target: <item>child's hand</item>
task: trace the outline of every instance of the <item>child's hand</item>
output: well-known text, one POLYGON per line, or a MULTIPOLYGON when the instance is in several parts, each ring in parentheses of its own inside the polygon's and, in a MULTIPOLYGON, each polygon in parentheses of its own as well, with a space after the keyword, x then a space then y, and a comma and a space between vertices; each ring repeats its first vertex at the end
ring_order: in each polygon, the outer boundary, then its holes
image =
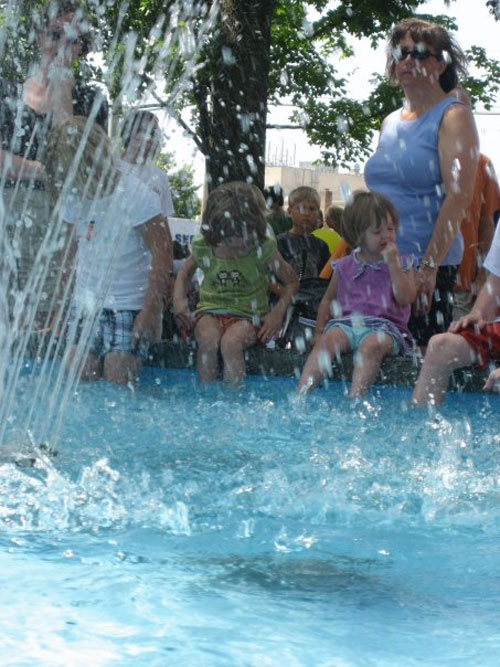
POLYGON ((488 391, 500 391, 500 367, 491 372, 486 381, 484 385, 483 390, 488 391))
POLYGON ((473 325, 479 330, 483 328, 487 322, 477 313, 471 312, 457 320, 451 323, 448 330, 453 333, 456 333, 473 325))
POLYGON ((162 324, 162 308, 151 307, 149 308, 144 308, 140 311, 135 319, 133 329, 132 335, 137 344, 141 343, 146 345, 146 346, 157 343, 161 340, 162 324))
POLYGON ((283 317, 275 310, 266 314, 262 319, 262 324, 257 335, 258 338, 262 343, 266 343, 279 334, 282 325, 283 317))
POLYGON ((397 245, 393 242, 388 242, 384 248, 381 253, 385 263, 390 265, 390 263, 398 260, 399 255, 397 245))
POLYGON ((312 344, 313 346, 317 344, 320 340, 322 338, 323 332, 323 327, 318 327, 318 325, 316 325, 313 335, 312 344))
POLYGON ((173 305, 173 313, 174 321, 179 332, 184 340, 189 340, 192 328, 192 315, 187 304, 187 300, 174 300, 173 305))
POLYGON ((437 274, 437 268, 429 269, 426 267, 420 267, 416 274, 417 294, 417 298, 414 303, 412 309, 414 314, 418 316, 422 315, 430 311, 434 292, 435 291, 437 274))

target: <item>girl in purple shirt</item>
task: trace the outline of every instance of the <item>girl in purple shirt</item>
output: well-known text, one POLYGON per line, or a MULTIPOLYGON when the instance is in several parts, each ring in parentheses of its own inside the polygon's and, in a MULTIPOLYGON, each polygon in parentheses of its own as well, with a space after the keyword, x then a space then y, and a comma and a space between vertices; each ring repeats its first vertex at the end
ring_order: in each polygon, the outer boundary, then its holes
POLYGON ((342 220, 343 236, 355 250, 352 254, 334 263, 334 272, 318 310, 315 334, 315 345, 306 362, 299 383, 299 392, 308 392, 321 378, 331 374, 331 362, 334 355, 339 358, 342 353, 355 352, 352 383, 349 395, 353 397, 363 395, 373 383, 385 356, 412 352, 412 339, 407 326, 412 304, 416 297, 416 289, 412 257, 400 256, 395 241, 398 225, 398 217, 394 207, 387 198, 376 192, 357 191, 344 210, 342 220))

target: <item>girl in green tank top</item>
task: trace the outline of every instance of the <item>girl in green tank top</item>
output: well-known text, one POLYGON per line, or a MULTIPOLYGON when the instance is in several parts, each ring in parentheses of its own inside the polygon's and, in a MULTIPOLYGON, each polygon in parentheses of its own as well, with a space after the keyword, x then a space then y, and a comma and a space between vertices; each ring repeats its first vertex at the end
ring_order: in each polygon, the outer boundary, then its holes
POLYGON ((222 356, 224 379, 231 387, 240 385, 245 375, 244 349, 258 342, 266 343, 279 333, 286 312, 298 287, 298 278, 290 265, 286 263, 277 249, 276 240, 266 235, 266 206, 262 193, 254 186, 244 182, 235 181, 217 187, 209 195, 203 215, 200 235, 194 239, 191 254, 185 261, 176 278, 173 307, 176 324, 183 337, 188 338, 193 330, 198 347, 197 356, 197 369, 201 381, 207 383, 215 381, 218 374, 219 349, 222 356), (187 294, 191 278, 199 267, 203 273, 199 303, 193 316, 188 306, 187 294), (279 299, 270 312, 268 292, 271 273, 280 282, 279 299))

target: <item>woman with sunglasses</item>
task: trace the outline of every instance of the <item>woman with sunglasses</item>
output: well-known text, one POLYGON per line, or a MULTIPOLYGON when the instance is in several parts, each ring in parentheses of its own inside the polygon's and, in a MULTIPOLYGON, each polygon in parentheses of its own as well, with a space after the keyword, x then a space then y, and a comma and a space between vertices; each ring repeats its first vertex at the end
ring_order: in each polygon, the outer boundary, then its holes
POLYGON ((23 83, 0 81, 0 175, 1 193, 5 218, 6 244, 3 255, 2 283, 9 291, 7 298, 11 317, 18 318, 14 325, 24 328, 34 321, 36 328, 44 327, 49 322, 53 296, 56 292, 60 262, 57 251, 58 240, 50 220, 51 211, 43 163, 43 151, 49 131, 73 115, 91 115, 102 124, 106 124, 107 112, 104 97, 85 86, 76 84, 72 69, 77 60, 84 54, 89 20, 77 3, 63 0, 58 3, 51 2, 33 20, 36 30, 35 43, 40 57, 23 83))
POLYGON ((452 94, 466 72, 466 57, 446 30, 440 26, 418 19, 409 18, 394 26, 388 42, 386 73, 391 84, 401 86, 404 94, 404 105, 384 119, 377 150, 367 163, 364 176, 368 188, 383 193, 391 200, 399 214, 400 223, 397 241, 400 252, 414 255, 417 265, 417 297, 409 327, 418 344, 424 348, 433 333, 446 331, 452 320, 452 296, 457 270, 463 251, 460 223, 471 200, 479 150, 477 132, 471 111, 452 94))

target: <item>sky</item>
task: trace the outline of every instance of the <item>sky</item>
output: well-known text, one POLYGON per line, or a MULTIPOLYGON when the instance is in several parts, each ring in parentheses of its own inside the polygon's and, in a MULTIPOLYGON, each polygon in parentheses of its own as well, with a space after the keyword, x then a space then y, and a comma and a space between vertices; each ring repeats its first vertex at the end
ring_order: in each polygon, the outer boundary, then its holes
MULTIPOLYGON (((455 36, 460 46, 465 49, 475 44, 485 47, 488 57, 500 60, 500 21, 496 22, 486 8, 485 0, 457 0, 447 7, 442 0, 429 0, 421 9, 427 13, 437 14, 441 13, 450 15, 456 19, 458 30, 455 36)), ((355 58, 335 64, 343 74, 348 75, 351 96, 362 98, 366 95, 366 82, 375 71, 383 72, 385 65, 384 44, 374 51, 367 40, 355 42, 355 58)), ((267 156, 282 156, 290 163, 297 165, 301 161, 309 162, 320 159, 320 147, 310 146, 304 133, 299 130, 267 130, 267 156)), ((476 119, 482 150, 492 161, 500 176, 500 98, 489 114, 477 109, 476 119)), ((179 163, 188 163, 194 165, 196 182, 203 181, 204 161, 191 140, 186 138, 176 124, 171 121, 165 123, 167 138, 165 149, 175 153, 179 163)), ((287 123, 290 109, 285 107, 280 109, 271 109, 268 118, 268 123, 287 123)))

